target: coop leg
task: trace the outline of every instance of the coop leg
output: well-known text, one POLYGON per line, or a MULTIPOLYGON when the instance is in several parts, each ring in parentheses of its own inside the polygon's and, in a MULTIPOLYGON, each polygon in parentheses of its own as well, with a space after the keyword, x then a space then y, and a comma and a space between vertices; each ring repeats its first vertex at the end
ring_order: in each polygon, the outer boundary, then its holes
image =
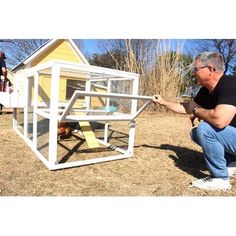
POLYGON ((130 124, 129 136, 128 151, 130 157, 134 156, 133 155, 134 144, 135 134, 135 128, 136 124, 135 120, 132 120, 130 124))
POLYGON ((104 133, 104 142, 107 143, 108 143, 108 133, 109 129, 108 131, 109 126, 109 123, 107 122, 105 122, 104 133))

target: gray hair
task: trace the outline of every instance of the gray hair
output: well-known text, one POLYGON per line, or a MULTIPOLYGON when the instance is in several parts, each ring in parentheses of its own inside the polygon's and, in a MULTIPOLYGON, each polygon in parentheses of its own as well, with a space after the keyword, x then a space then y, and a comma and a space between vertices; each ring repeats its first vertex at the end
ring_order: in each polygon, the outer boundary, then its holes
POLYGON ((224 72, 225 68, 224 60, 222 54, 215 52, 204 52, 202 53, 201 53, 194 58, 196 60, 200 60, 201 62, 204 66, 209 66, 207 65, 212 64, 215 68, 216 70, 224 72))

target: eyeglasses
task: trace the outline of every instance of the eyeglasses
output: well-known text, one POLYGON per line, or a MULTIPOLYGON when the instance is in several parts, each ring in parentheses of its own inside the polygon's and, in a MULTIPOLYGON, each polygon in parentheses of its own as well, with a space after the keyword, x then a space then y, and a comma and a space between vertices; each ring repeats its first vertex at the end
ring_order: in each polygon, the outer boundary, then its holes
POLYGON ((193 67, 193 71, 196 72, 204 68, 205 68, 210 66, 202 66, 200 67, 193 67))

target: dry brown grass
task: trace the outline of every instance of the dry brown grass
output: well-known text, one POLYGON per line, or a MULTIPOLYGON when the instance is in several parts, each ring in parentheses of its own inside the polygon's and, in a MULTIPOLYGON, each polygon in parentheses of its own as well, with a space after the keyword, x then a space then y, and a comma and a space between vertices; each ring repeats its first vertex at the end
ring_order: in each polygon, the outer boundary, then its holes
MULTIPOLYGON (((188 183, 192 180, 196 178, 202 177, 208 174, 201 156, 201 150, 194 143, 190 141, 189 134, 191 127, 187 117, 182 115, 153 113, 141 115, 137 120, 135 144, 134 154, 133 158, 87 166, 67 169, 56 171, 49 171, 19 136, 12 130, 12 114, 0 115, 0 122, 1 147, 0 158, 0 195, 3 196, 236 196, 236 183, 235 178, 231 180, 232 186, 232 190, 226 192, 210 191, 206 191, 188 188, 188 183)), ((116 123, 111 126, 112 130, 120 131, 125 133, 127 130, 116 123)))
MULTIPOLYGON (((190 70, 190 65, 186 67, 182 64, 184 60, 183 47, 183 43, 176 44, 169 40, 165 40, 161 39, 157 40, 141 40, 125 39, 118 42, 114 42, 119 50, 124 51, 124 59, 125 63, 117 61, 110 53, 117 65, 117 68, 123 70, 140 74, 140 79, 139 94, 144 95, 152 96, 155 94, 160 94, 168 100, 173 100, 181 95, 184 84, 184 80, 183 79, 190 70)), ((156 107, 149 107, 148 110, 154 109, 157 111, 167 111, 166 107, 158 106, 156 107)), ((128 86, 124 82, 123 94, 128 86)), ((139 101, 139 105, 143 105, 143 101, 139 101)), ((109 51, 109 46, 107 46, 107 50, 109 51)))

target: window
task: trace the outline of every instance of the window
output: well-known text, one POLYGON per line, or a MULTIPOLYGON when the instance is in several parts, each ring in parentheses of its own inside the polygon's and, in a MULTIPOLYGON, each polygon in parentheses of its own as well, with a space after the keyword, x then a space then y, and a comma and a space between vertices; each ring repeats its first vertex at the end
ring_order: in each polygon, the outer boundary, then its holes
MULTIPOLYGON (((68 79, 67 81, 66 92, 66 100, 70 100, 75 90, 84 91, 85 91, 85 86, 86 82, 85 81, 77 80, 72 80, 68 79)), ((84 99, 84 96, 80 97, 78 98, 80 99, 84 99)))

